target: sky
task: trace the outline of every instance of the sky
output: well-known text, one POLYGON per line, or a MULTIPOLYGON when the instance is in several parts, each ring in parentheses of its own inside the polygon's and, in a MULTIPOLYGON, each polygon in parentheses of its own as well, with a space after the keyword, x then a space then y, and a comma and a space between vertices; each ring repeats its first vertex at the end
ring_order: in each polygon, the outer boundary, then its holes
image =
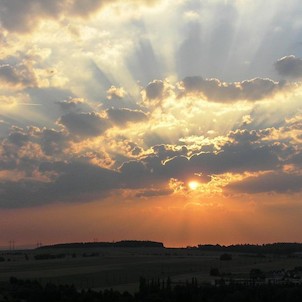
POLYGON ((63 242, 87 241, 148 240, 161 241, 167 246, 192 246, 203 243, 221 244, 285 242, 302 242, 302 210, 302 7, 299 0, 52 0, 0 0, 0 247, 7 247, 13 239, 16 247, 63 242))

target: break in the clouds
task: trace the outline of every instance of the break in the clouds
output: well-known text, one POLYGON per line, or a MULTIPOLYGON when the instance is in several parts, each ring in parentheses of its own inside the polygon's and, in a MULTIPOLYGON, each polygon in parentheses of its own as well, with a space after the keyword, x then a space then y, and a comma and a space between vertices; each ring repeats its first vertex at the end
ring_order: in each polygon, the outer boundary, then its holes
MULTIPOLYGON (((146 1, 93 0, 89 1, 71 0, 56 1, 38 0, 0 0, 0 219, 2 211, 21 212, 25 209, 53 207, 59 210, 63 205, 74 208, 80 205, 89 208, 93 202, 111 209, 111 214, 116 217, 126 209, 136 211, 136 207, 153 218, 160 214, 179 218, 185 226, 194 218, 200 224, 197 228, 204 229, 207 210, 228 220, 231 215, 236 216, 233 221, 248 221, 243 215, 251 206, 264 227, 265 207, 276 208, 278 203, 291 209, 302 196, 302 117, 302 48, 300 39, 302 32, 300 1, 290 0, 285 4, 281 1, 246 1, 204 0, 176 1, 168 0, 146 1)), ((101 229, 103 221, 97 223, 101 229)))

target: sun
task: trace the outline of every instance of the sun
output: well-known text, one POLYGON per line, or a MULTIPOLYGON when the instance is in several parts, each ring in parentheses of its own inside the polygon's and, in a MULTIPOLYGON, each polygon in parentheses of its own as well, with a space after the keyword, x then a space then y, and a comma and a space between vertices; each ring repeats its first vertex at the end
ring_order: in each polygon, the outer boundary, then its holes
POLYGON ((196 181, 191 181, 188 183, 188 187, 192 190, 194 190, 198 189, 198 188, 200 184, 196 181))

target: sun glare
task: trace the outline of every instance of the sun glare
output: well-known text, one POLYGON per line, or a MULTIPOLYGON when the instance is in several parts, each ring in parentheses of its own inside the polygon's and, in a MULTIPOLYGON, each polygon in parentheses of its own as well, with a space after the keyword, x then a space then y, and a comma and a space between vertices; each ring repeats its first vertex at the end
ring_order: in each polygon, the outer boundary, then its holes
POLYGON ((190 181, 188 184, 188 185, 191 190, 195 190, 198 189, 199 185, 200 184, 196 181, 190 181))

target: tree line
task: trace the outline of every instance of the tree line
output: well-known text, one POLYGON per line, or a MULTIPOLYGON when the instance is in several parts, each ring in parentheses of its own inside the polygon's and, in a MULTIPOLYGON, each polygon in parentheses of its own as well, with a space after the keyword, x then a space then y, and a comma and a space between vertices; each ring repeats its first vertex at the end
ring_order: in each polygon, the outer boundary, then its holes
POLYGON ((86 242, 66 243, 58 244, 41 246, 36 249, 40 249, 39 250, 52 248, 53 249, 77 248, 102 248, 113 247, 134 248, 164 248, 164 246, 162 242, 149 241, 129 240, 121 240, 123 241, 111 242, 86 242))
POLYGON ((86 290, 78 291, 74 286, 66 285, 57 285, 50 283, 42 286, 38 281, 22 280, 11 277, 10 282, 0 284, 0 299, 9 302, 19 302, 23 301, 32 302, 134 302, 233 302, 239 301, 254 302, 294 302, 302 301, 302 286, 295 284, 273 285, 275 284, 248 285, 233 284, 217 286, 207 284, 198 284, 196 277, 182 284, 177 284, 172 286, 172 282, 170 278, 164 280, 158 279, 147 280, 146 278, 141 277, 139 283, 139 289, 137 293, 133 294, 126 292, 122 293, 111 289, 100 291, 86 290))
POLYGON ((241 244, 226 246, 217 244, 217 245, 206 244, 204 245, 199 245, 191 248, 196 249, 203 251, 229 252, 240 253, 266 254, 272 254, 287 255, 297 253, 302 253, 302 243, 272 243, 270 244, 255 245, 251 244, 241 244))

